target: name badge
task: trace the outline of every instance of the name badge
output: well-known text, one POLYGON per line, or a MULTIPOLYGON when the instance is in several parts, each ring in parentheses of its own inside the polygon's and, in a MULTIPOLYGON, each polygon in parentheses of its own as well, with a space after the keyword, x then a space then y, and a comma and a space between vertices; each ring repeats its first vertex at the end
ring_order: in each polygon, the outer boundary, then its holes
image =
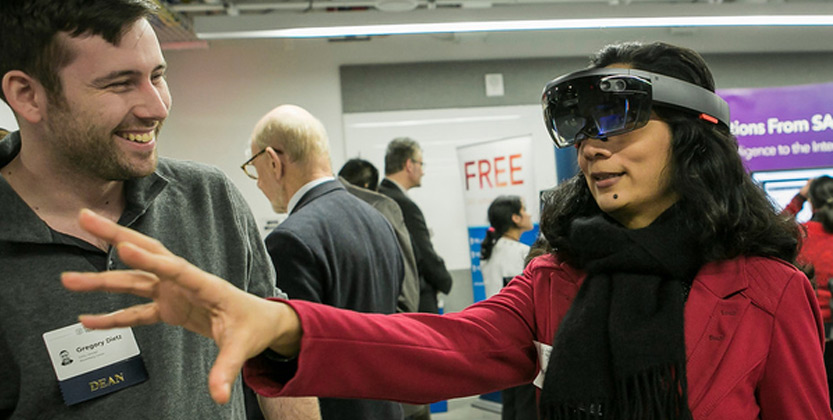
POLYGON ((540 368, 539 372, 536 378, 534 379, 533 384, 539 388, 543 389, 544 380, 550 357, 552 350, 552 346, 534 340, 534 344, 537 351, 540 368))
POLYGON ((78 323, 69 326, 44 333, 43 338, 66 405, 72 405, 111 393, 145 381, 149 378, 131 328, 121 328, 105 330, 91 330, 78 323))

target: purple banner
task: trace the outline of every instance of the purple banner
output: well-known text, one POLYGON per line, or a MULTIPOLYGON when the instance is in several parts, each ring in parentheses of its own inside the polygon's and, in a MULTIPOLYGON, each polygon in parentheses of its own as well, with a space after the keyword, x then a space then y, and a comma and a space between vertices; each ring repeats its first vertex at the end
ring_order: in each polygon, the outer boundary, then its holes
POLYGON ((833 166, 833 83, 824 84, 766 88, 718 90, 718 94, 728 102, 731 112, 731 131, 739 141, 739 151, 748 172, 833 166))

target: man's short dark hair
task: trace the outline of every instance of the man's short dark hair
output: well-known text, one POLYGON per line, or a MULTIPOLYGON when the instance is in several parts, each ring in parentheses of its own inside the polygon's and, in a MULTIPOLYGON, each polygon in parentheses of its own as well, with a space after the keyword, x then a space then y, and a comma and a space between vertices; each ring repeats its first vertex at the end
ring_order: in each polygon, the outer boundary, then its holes
MULTIPOLYGON (((129 25, 142 18, 146 18, 155 13, 157 7, 151 0, 1 0, 0 5, 0 27, 2 31, 0 38, 0 77, 13 70, 20 70, 38 80, 44 87, 51 98, 63 98, 58 71, 73 60, 73 52, 64 45, 56 35, 63 31, 73 38, 85 35, 97 35, 114 45, 118 44, 129 25)), ((4 93, 0 90, 0 97, 8 103, 4 93)))
POLYGON ((376 191, 378 187, 378 183, 379 173, 376 167, 368 161, 357 158, 349 160, 343 165, 338 174, 341 177, 345 179, 350 183, 359 187, 371 190, 376 191))
POLYGON ((401 171, 405 166, 408 159, 412 159, 417 150, 421 150, 419 144, 413 139, 406 137, 400 137, 394 139, 388 144, 385 157, 385 174, 390 175, 401 171))

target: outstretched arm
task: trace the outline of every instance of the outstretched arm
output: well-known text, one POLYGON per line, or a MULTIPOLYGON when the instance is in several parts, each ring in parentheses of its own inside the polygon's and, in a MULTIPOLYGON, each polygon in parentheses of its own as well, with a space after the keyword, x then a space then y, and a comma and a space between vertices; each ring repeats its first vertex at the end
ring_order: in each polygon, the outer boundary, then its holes
POLYGON ((189 330, 213 339, 219 347, 219 354, 209 375, 209 389, 213 399, 220 404, 229 402, 231 386, 238 375, 245 361, 269 348, 285 356, 294 356, 299 352, 301 335, 299 318, 287 304, 262 299, 242 291, 220 278, 205 272, 170 252, 158 241, 105 219, 88 210, 82 210, 79 219, 81 226, 89 232, 115 246, 121 259, 136 270, 112 271, 97 273, 64 273, 61 280, 66 288, 76 291, 104 291, 132 294, 150 299, 148 303, 134 306, 109 314, 80 316, 80 320, 85 327, 100 329, 150 324, 160 322, 181 326, 189 330))
POLYGON ((814 179, 809 179, 796 195, 793 198, 784 209, 781 214, 786 215, 792 216, 796 216, 802 209, 804 204, 807 200, 809 192, 809 188, 813 180, 814 179))

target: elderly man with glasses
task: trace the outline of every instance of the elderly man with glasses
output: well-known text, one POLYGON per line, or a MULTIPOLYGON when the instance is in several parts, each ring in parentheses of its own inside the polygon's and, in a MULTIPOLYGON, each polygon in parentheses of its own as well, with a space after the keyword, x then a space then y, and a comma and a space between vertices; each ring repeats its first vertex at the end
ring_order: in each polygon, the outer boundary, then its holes
MULTIPOLYGON (((288 213, 288 217, 266 237, 266 246, 277 272, 277 285, 293 299, 300 299, 363 312, 391 314, 395 312, 404 274, 404 263, 395 232, 382 214, 351 194, 334 178, 331 170, 327 135, 322 123, 304 109, 293 105, 282 105, 269 112, 256 125, 250 144, 252 157, 241 167, 248 176, 254 179, 277 213, 288 213)), ((403 418, 401 405, 395 402, 320 398, 322 420, 394 420, 403 418)))

